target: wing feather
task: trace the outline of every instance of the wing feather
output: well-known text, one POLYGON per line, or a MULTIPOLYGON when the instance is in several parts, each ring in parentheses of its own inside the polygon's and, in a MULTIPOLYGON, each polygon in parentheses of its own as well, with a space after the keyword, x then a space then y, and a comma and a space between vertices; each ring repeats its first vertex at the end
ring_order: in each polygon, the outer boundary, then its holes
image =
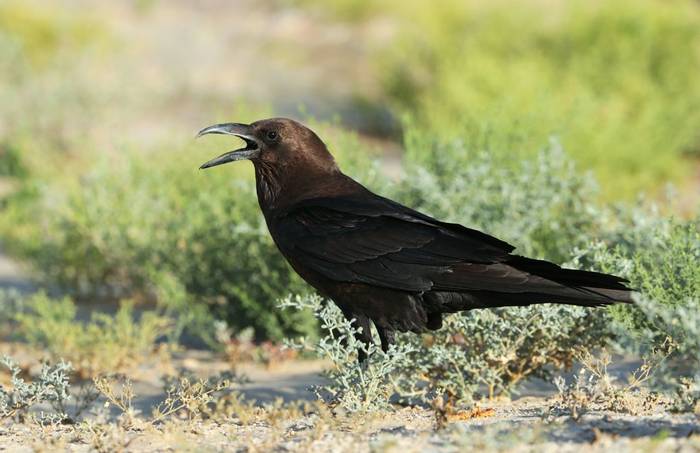
POLYGON ((487 264, 497 263, 507 256, 512 247, 494 238, 484 241, 485 234, 459 226, 444 223, 378 197, 360 204, 357 200, 334 200, 332 205, 325 199, 307 201, 284 213, 275 223, 277 241, 282 251, 293 255, 295 259, 327 278, 342 282, 361 282, 396 289, 421 292, 431 290, 438 281, 450 281, 449 274, 453 273, 453 266, 467 262, 487 264))
POLYGON ((306 200, 277 215, 269 225, 279 248, 289 259, 335 282, 362 283, 393 289, 421 293, 432 291, 461 293, 473 291, 509 294, 513 297, 537 294, 554 295, 560 300, 573 301, 594 299, 604 301, 629 299, 629 290, 621 278, 603 274, 564 269, 552 263, 511 255, 514 247, 484 233, 456 224, 442 222, 392 201, 378 196, 323 198, 306 200))

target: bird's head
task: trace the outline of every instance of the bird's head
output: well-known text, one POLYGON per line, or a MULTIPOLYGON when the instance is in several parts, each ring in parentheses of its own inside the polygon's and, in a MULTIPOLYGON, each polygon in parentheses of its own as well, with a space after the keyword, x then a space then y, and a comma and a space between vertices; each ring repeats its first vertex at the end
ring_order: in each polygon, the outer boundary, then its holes
POLYGON ((214 125, 203 129, 198 133, 197 137, 208 134, 221 134, 232 135, 240 138, 245 142, 246 147, 227 152, 203 164, 200 168, 204 169, 239 160, 251 160, 255 164, 262 164, 268 167, 292 167, 296 165, 303 165, 307 168, 315 168, 326 169, 337 168, 334 160, 321 140, 312 130, 293 120, 284 118, 274 118, 257 121, 251 124, 233 123, 226 123, 214 125))

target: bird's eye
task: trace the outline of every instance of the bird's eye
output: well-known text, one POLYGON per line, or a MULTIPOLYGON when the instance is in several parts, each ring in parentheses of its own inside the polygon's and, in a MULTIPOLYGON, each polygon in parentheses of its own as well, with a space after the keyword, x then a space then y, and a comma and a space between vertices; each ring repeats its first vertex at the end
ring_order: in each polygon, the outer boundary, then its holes
POLYGON ((270 140, 276 140, 278 136, 277 132, 275 131, 268 131, 267 134, 267 138, 270 140))

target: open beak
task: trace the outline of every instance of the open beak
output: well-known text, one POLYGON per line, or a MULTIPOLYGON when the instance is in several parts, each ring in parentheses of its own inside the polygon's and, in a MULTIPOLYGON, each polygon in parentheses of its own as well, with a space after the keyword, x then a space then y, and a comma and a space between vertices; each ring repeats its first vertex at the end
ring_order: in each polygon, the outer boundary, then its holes
POLYGON ((246 143, 246 147, 225 153, 201 165, 199 169, 204 169, 231 162, 246 159, 252 159, 256 157, 260 154, 260 143, 254 135, 252 127, 248 125, 239 123, 226 123, 210 126, 203 129, 197 134, 196 138, 208 134, 220 134, 233 135, 243 139, 246 143))

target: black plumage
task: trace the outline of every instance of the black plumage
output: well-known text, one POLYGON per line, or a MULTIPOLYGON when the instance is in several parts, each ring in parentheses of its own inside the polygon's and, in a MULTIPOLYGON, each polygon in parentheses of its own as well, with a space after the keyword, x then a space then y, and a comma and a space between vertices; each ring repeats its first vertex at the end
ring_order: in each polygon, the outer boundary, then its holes
POLYGON ((246 148, 227 153, 203 165, 204 168, 243 158, 250 159, 255 167, 258 198, 272 237, 282 253, 296 271, 322 294, 332 299, 349 319, 354 319, 362 329, 362 341, 370 341, 370 321, 376 326, 384 351, 393 340, 395 331, 420 332, 441 327, 443 314, 472 309, 550 303, 597 306, 620 302, 631 302, 631 293, 624 279, 606 274, 567 269, 546 261, 532 259, 512 254, 514 247, 484 233, 456 224, 443 222, 373 193, 341 172, 323 143, 311 130, 296 122, 286 119, 269 119, 247 125, 232 123, 208 127, 199 134, 220 133, 236 135, 246 140, 246 148))

